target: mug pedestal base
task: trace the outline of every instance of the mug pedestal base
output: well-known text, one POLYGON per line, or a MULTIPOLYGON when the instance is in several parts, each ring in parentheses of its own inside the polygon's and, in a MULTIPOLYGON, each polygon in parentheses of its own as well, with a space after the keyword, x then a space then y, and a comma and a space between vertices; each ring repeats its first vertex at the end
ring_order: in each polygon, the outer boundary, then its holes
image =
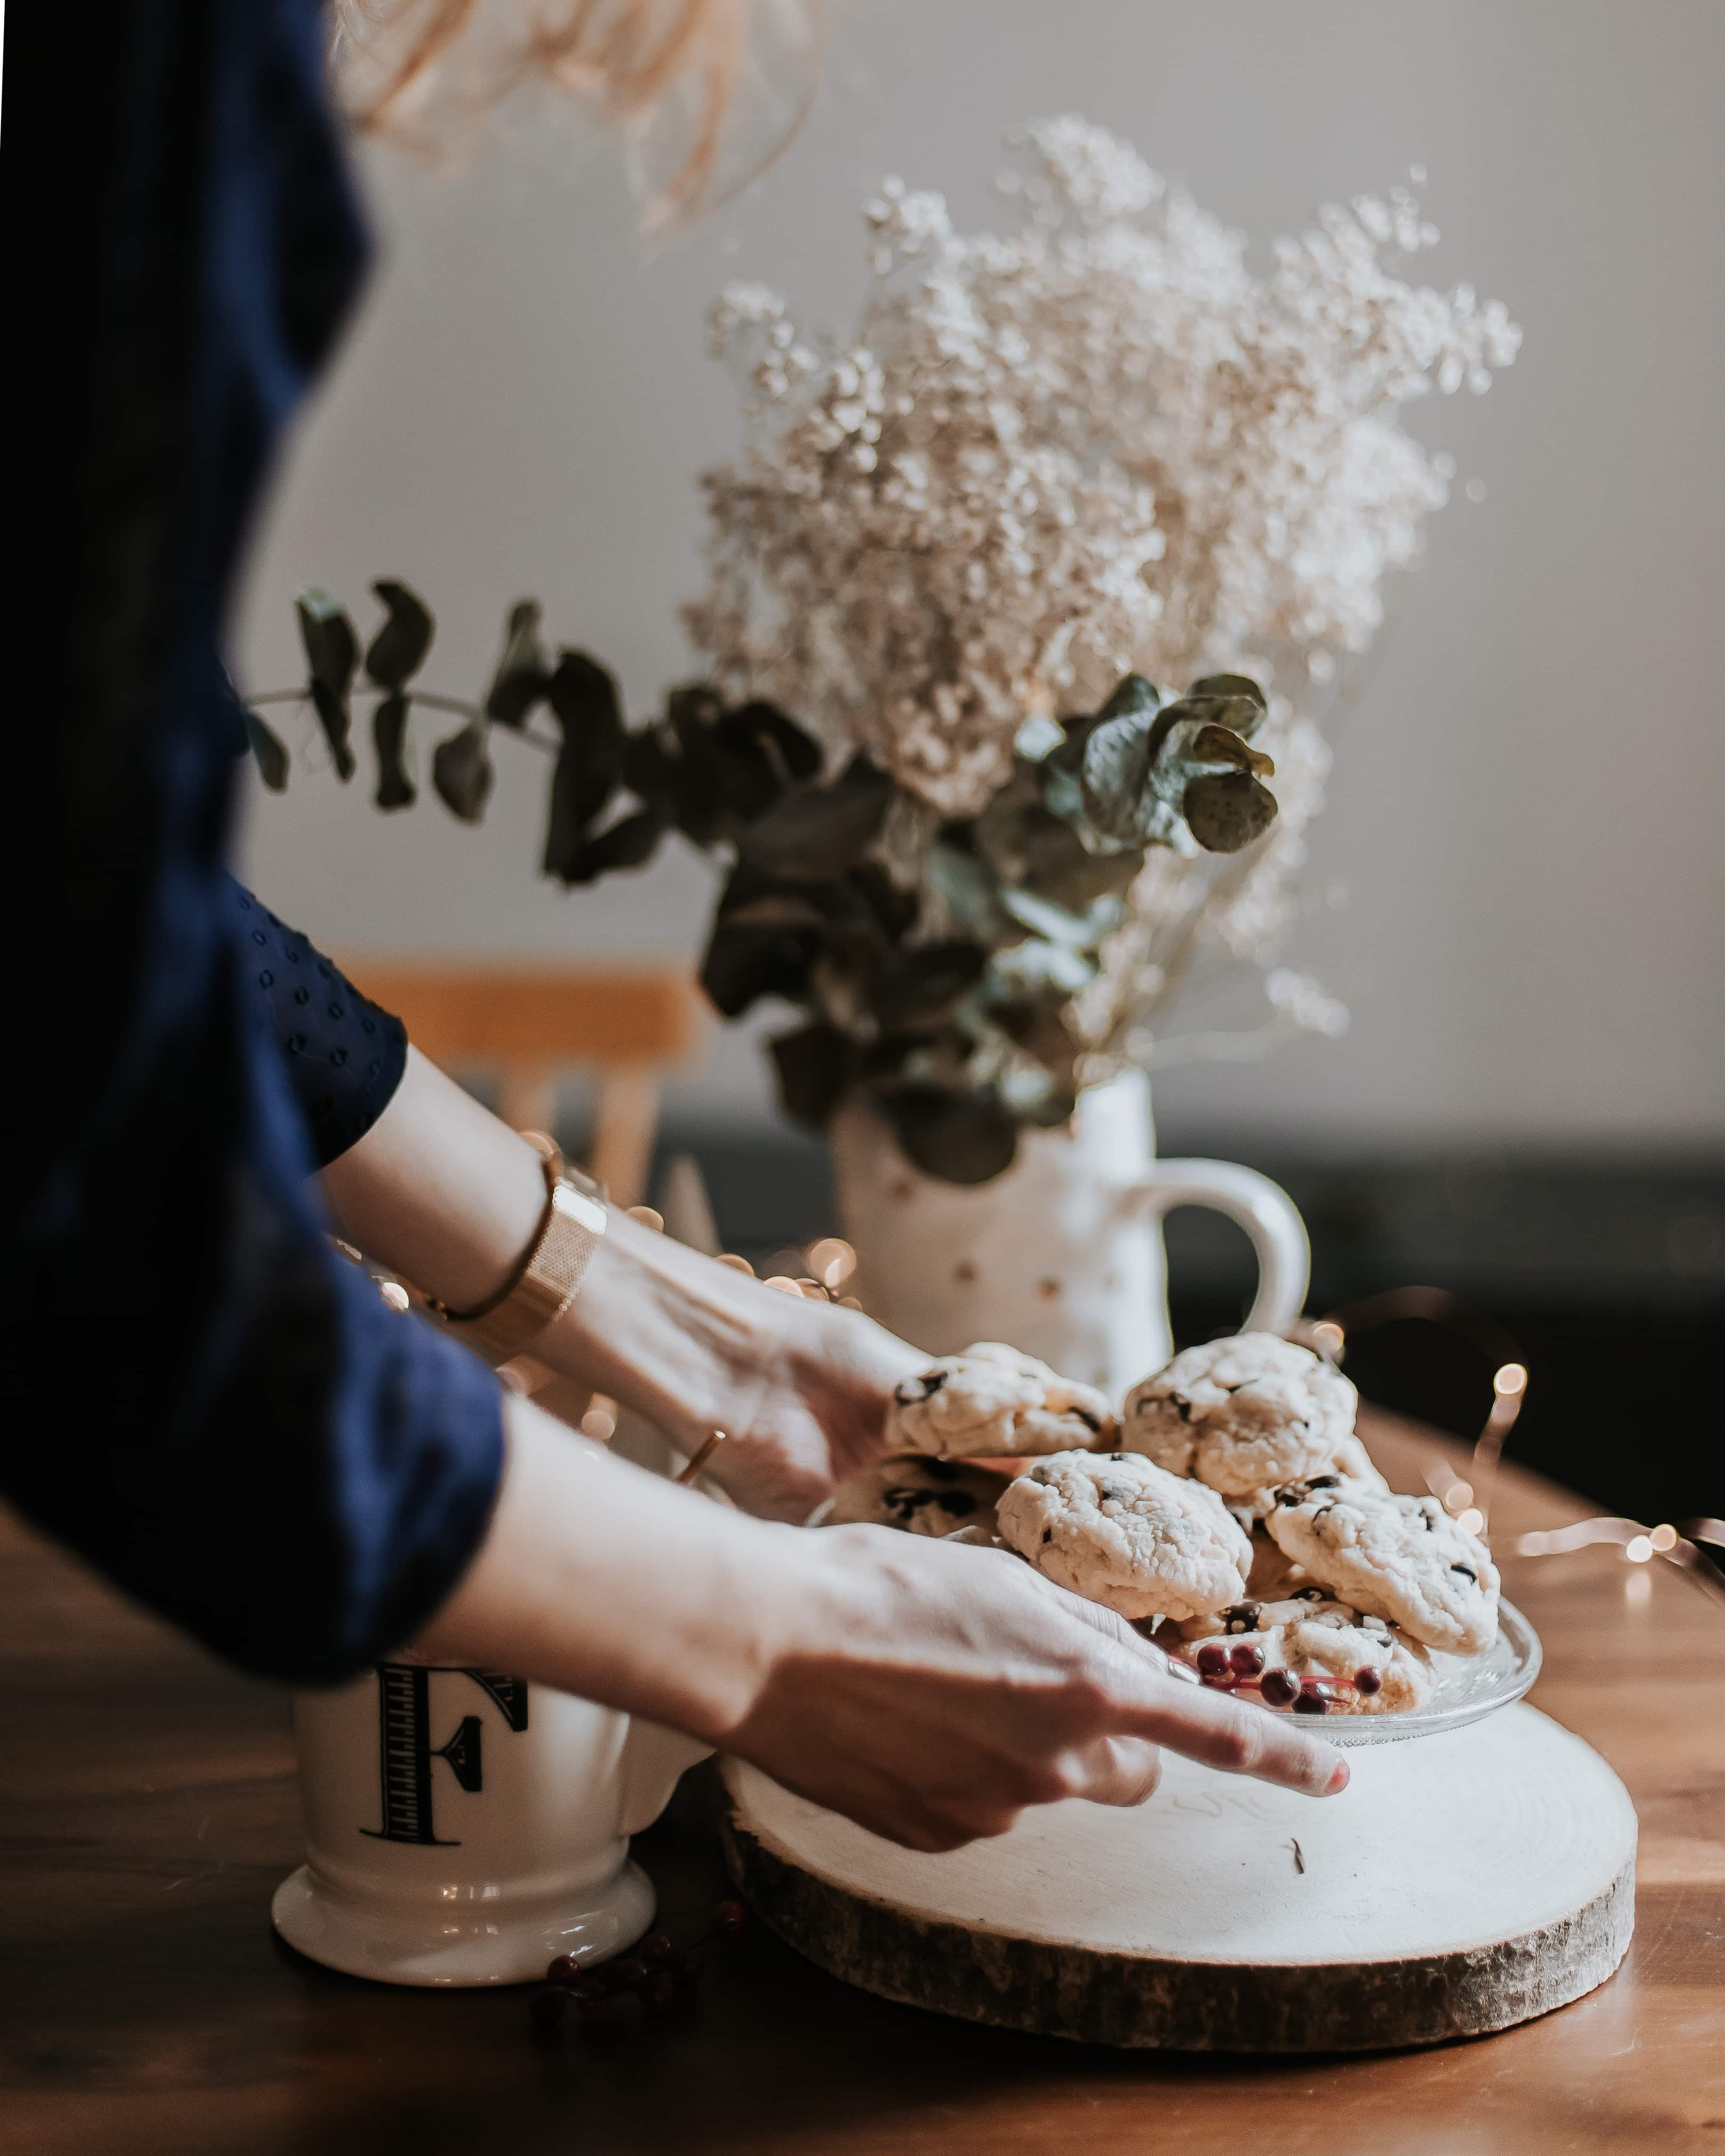
POLYGON ((647 1933, 656 1907, 654 1889, 639 1866, 629 1861, 603 1887, 506 1912, 485 1903, 451 1904, 429 1916, 424 1906, 373 1901, 337 1893, 304 1865, 281 1884, 272 1902, 272 1921, 281 1937, 298 1951, 331 1969, 372 1980, 407 1986, 466 1988, 539 1981, 552 1958, 565 1953, 578 1963, 597 1963, 625 1951, 647 1933))

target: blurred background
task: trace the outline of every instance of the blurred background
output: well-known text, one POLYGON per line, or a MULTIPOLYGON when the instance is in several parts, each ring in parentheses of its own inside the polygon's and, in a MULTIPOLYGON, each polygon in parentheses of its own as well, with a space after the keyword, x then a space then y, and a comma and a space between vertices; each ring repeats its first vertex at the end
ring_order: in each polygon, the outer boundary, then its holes
MULTIPOLYGON (((1719 716, 1725 462, 1717 379, 1725 330, 1725 150, 1714 107, 1725 69, 1725 8, 1702 0, 1629 11, 1610 0, 1336 0, 1297 11, 1269 0, 1196 9, 1166 0, 867 0, 841 16, 819 98, 797 140, 752 191, 668 246, 647 247, 619 159, 600 138, 573 161, 527 141, 491 147, 452 176, 385 150, 362 153, 382 258, 345 353, 298 438, 254 552, 236 659, 248 691, 292 685, 301 674, 292 596, 320 584, 369 620, 367 586, 392 575, 422 591, 439 617, 427 683, 468 696, 484 689, 509 602, 538 595, 549 635, 603 655, 639 714, 691 666, 675 608, 701 588, 699 472, 737 444, 732 388, 706 353, 702 312, 720 284, 742 276, 784 290, 805 322, 845 326, 866 284, 859 204, 887 172, 947 192, 960 228, 988 225, 1002 135, 1023 118, 1071 109, 1116 129, 1262 248, 1324 201, 1391 187, 1420 164, 1443 243, 1416 274, 1503 299, 1527 335, 1521 357, 1486 398, 1428 399, 1409 424, 1457 459, 1458 480, 1418 574, 1401 579, 1312 843, 1312 909, 1288 952, 1352 1006, 1345 1039, 1300 1040, 1258 1065, 1180 1067, 1156 1081, 1160 1148, 1245 1160, 1282 1180, 1307 1212, 1315 1249, 1314 1311, 1410 1281, 1443 1286, 1493 1313, 1522 1343, 1532 1378, 1514 1451, 1614 1507, 1647 1519, 1723 1511, 1718 1425, 1704 1374, 1725 1333, 1725 737, 1719 716)), ((713 870, 680 843, 650 871, 567 895, 538 875, 545 767, 506 740, 485 824, 458 825, 434 801, 383 818, 362 778, 344 789, 298 720, 290 788, 249 802, 243 871, 280 914, 338 952, 686 960, 703 937, 713 870)), ((778 1122, 756 1039, 772 1024, 719 1029, 668 1092, 660 1147, 696 1153, 729 1247, 762 1250, 832 1224, 824 1153, 778 1122)), ((1472 1434, 1489 1404, 1488 1365, 1457 1338, 1396 1325, 1360 1342, 1349 1367, 1368 1394, 1472 1434)), ((1237 1324, 1250 1275, 1244 1243, 1214 1217, 1187 1214, 1169 1230, 1177 1337, 1197 1339, 1237 1324)))

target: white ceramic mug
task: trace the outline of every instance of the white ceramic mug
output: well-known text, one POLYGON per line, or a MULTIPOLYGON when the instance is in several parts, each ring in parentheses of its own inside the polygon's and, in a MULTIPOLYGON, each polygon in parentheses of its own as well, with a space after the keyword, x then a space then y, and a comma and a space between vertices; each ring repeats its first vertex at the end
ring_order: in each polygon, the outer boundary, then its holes
POLYGON ((933 1354, 954 1353, 982 1338, 1003 1341, 1038 1355, 1068 1376, 1099 1386, 1117 1403, 1132 1385, 1171 1356, 1161 1219, 1177 1206, 1195 1204, 1221 1211, 1246 1230, 1257 1257, 1260 1282, 1245 1327, 1283 1333, 1301 1313, 1309 1279, 1309 1245, 1299 1214, 1283 1190, 1263 1175, 1237 1164, 1203 1159, 1156 1159, 1147 1080, 1135 1069, 1082 1094, 1070 1126, 1023 1132, 1014 1166, 982 1186, 958 1186, 927 1175, 906 1161, 881 1116, 859 1105, 841 1110, 831 1133, 843 1231, 858 1250, 857 1293, 871 1316, 933 1354))
POLYGON ((295 1712, 308 1861, 276 1891, 271 1915, 280 1935, 310 1958, 351 1974, 405 1985, 469 1987, 536 1979, 556 1954, 595 1962, 627 1949, 650 1927, 655 1905, 652 1885, 629 1857, 628 1837, 658 1817, 683 1769, 707 1755, 707 1748, 680 1733, 502 1673, 434 1663, 405 1652, 341 1688, 297 1695, 295 1712))

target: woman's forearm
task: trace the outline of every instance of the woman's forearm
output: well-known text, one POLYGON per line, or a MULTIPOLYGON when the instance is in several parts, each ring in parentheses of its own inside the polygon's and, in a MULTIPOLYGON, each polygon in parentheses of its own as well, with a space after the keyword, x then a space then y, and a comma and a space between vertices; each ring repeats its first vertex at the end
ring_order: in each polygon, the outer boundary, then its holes
MULTIPOLYGON (((858 1315, 786 1296, 642 1226, 614 1208, 578 1293, 561 1317, 529 1345, 532 1358, 649 1416, 685 1454, 696 1450, 716 1426, 757 1439, 750 1466, 739 1450, 732 1458, 752 1483, 740 1493, 755 1509, 800 1518, 829 1486, 834 1473, 870 1454, 891 1385, 921 1358, 858 1315)), ((540 1158, 533 1147, 413 1050, 390 1106, 357 1144, 323 1172, 324 1187, 342 1234, 425 1292, 459 1310, 480 1304, 507 1281, 531 1240, 545 1204, 540 1158)))

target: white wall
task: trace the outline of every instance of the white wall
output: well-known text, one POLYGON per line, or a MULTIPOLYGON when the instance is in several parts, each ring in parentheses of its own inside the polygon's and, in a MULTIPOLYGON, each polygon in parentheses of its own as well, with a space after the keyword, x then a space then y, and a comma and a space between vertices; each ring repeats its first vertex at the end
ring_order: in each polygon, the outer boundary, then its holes
MULTIPOLYGON (((1725 1137, 1724 593, 1725 436, 1717 412, 1725 327, 1724 8, 1716 0, 1337 0, 1291 8, 1282 0, 874 0, 845 28, 814 119, 766 182, 686 243, 649 261, 608 150, 561 183, 497 153, 451 182, 388 157, 368 161, 372 199, 388 254, 340 369, 302 431, 254 567, 241 652, 253 687, 296 678, 289 599, 310 582, 359 603, 373 574, 415 582, 442 613, 428 681, 470 694, 482 683, 505 603, 536 592, 553 630, 618 665, 638 711, 687 665, 673 608, 699 585, 695 473, 735 440, 729 386, 703 351, 702 306, 727 276, 763 277, 821 320, 845 321, 863 289, 855 204, 886 171, 947 190, 961 218, 985 221, 1001 131, 1031 114, 1075 108, 1121 130, 1207 203, 1261 238, 1302 221, 1312 205, 1430 167, 1429 209, 1445 233, 1428 274, 1505 297, 1527 333, 1522 358, 1486 399, 1430 400, 1414 420, 1489 489, 1444 511, 1343 752, 1312 872, 1353 893, 1346 911, 1314 915, 1296 949, 1356 1004, 1346 1041, 1299 1044, 1266 1066, 1171 1072, 1159 1085, 1164 1120, 1320 1142, 1717 1143, 1725 1137)), ((691 858, 572 897, 534 875, 542 771, 506 742, 501 790, 482 830, 457 828, 434 800, 391 820, 303 762, 286 799, 259 798, 250 814, 248 870, 276 908, 328 943, 612 952, 692 949, 708 873, 691 858)), ((735 1037, 718 1050, 695 1098, 717 1114, 769 1113, 753 1053, 735 1037)))

